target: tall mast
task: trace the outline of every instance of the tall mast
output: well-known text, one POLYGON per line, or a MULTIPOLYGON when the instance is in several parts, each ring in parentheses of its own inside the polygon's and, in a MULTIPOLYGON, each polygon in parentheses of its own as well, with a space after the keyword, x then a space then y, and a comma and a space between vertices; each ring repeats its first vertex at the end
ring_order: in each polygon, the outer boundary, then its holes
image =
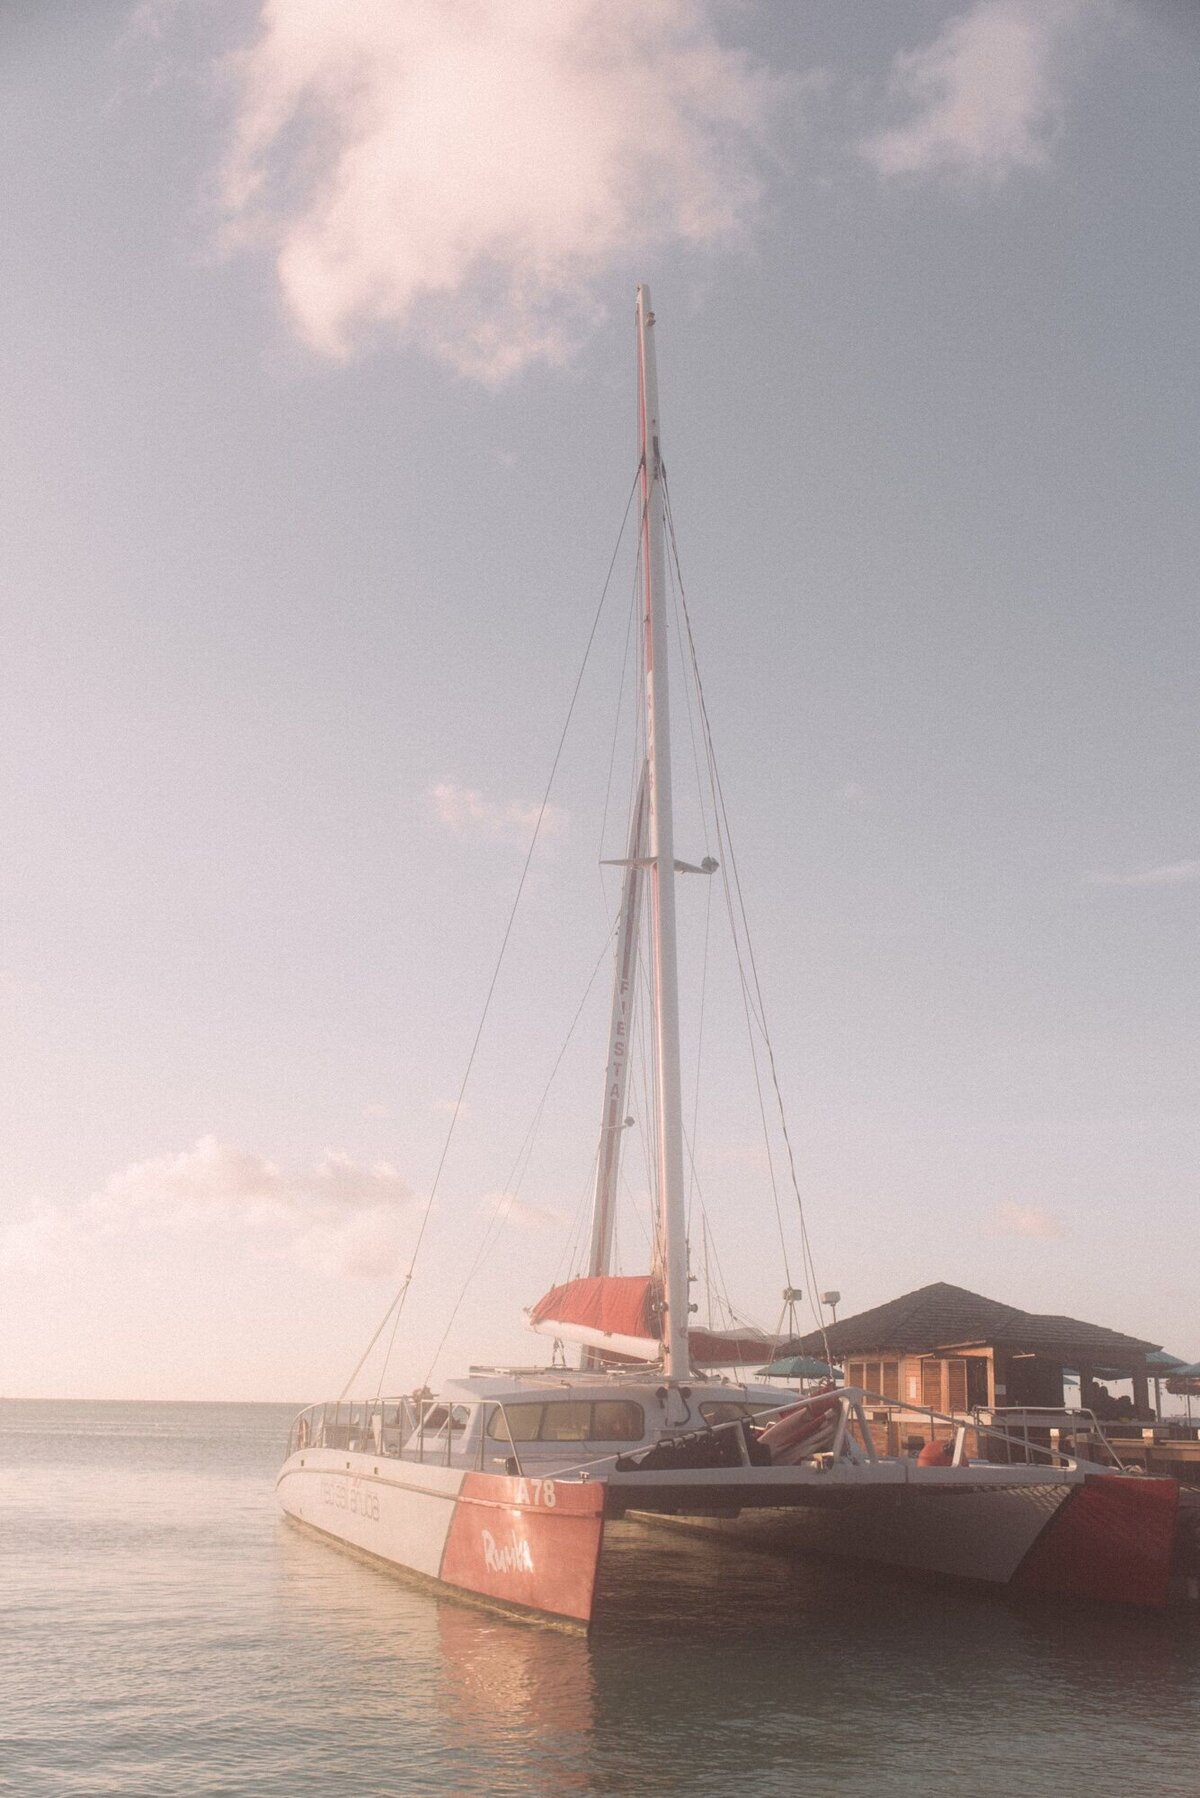
POLYGON ((668 677, 663 475, 652 304, 648 287, 641 285, 637 297, 640 481, 642 509, 643 616, 649 786, 649 852, 654 984, 658 1157, 657 1179, 664 1308, 662 1324, 666 1376, 685 1379, 689 1374, 688 1335, 689 1291, 683 1168, 673 822, 668 677))
POLYGON ((646 822, 648 804, 646 771, 644 767, 638 784, 625 861, 621 911, 617 939, 609 1045, 600 1142, 594 1194, 589 1276, 603 1276, 610 1272, 614 1220, 622 1136, 625 1124, 630 1054, 630 1037, 636 980, 639 922, 647 845, 646 822))

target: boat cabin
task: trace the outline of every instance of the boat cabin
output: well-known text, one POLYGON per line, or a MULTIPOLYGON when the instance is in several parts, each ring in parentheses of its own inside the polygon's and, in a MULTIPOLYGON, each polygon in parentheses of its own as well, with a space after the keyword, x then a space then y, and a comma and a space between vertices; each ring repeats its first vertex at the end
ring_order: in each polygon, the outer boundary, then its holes
POLYGON ((788 1403, 795 1394, 723 1381, 697 1381, 689 1388, 669 1387, 643 1373, 597 1375, 584 1370, 474 1370, 471 1377, 448 1382, 439 1393, 313 1406, 296 1420, 289 1452, 311 1447, 509 1473, 603 1462, 683 1433, 732 1424, 788 1403))

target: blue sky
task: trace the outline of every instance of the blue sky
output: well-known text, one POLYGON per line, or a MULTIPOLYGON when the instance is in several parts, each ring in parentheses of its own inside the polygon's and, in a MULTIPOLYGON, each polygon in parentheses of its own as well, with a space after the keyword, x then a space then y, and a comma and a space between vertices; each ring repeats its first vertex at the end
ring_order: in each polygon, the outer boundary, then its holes
MULTIPOLYGON (((11 3, 0 18, 5 185, 2 770, 3 1165, 0 1169, 0 1391, 81 1396, 308 1397, 342 1385, 408 1261, 633 473, 632 299, 639 278, 655 290, 668 464, 684 571, 821 1281, 855 1311, 932 1278, 1107 1323, 1196 1356, 1197 1201, 1196 438, 1200 19, 1173 0, 899 0, 843 6, 514 0, 134 6, 11 3)), ((630 576, 616 582, 395 1349, 392 1385, 424 1376, 609 928, 597 858, 630 576)), ((592 1163, 607 1000, 599 981, 570 1045, 515 1205, 455 1323, 440 1365, 539 1352, 518 1318, 561 1267, 592 1163)), ((727 1282, 740 1311, 773 1325, 783 1280, 730 975, 713 974, 696 1158, 727 1282)), ((683 894, 690 1054, 704 901, 683 894)))

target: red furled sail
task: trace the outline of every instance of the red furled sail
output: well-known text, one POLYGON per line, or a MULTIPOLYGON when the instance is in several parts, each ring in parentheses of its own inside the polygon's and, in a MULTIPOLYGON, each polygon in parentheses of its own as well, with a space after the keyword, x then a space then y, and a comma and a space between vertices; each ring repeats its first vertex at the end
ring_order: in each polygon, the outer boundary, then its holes
MULTIPOLYGON (((648 1361, 658 1360, 662 1353, 661 1322, 662 1308, 661 1287, 651 1275, 625 1276, 607 1275, 575 1279, 555 1287, 526 1313, 530 1327, 539 1333, 605 1350, 612 1355, 648 1361)), ((769 1360, 775 1345, 765 1334, 746 1327, 732 1331, 712 1331, 693 1327, 689 1334, 689 1352, 695 1361, 706 1366, 758 1366, 769 1360)))

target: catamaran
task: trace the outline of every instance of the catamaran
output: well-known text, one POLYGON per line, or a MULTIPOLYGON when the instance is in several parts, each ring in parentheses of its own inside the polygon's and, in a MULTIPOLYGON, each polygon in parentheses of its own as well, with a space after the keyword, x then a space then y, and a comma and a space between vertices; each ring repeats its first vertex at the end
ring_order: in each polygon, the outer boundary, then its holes
POLYGON ((797 1552, 822 1551, 922 1573, 953 1575, 1021 1590, 1152 1606, 1166 1603, 1179 1488, 1173 1480, 1134 1475, 955 1416, 925 1413, 928 1441, 920 1454, 896 1452, 886 1397, 834 1384, 801 1398, 748 1379, 778 1341, 749 1329, 700 1328, 691 1299, 681 1090, 675 882, 679 873, 711 874, 717 863, 682 864, 675 856, 668 680, 667 513, 651 296, 643 285, 636 297, 640 630, 644 696, 644 754, 629 820, 587 1271, 554 1287, 526 1313, 533 1331, 580 1347, 580 1365, 480 1369, 417 1395, 315 1404, 295 1418, 277 1485, 288 1518, 361 1553, 470 1597, 550 1621, 586 1627, 593 1617, 606 1533, 627 1518, 667 1522, 797 1552), (640 920, 645 907, 649 953, 655 1227, 651 1269, 635 1276, 613 1272, 613 1222, 627 1101, 640 920))

